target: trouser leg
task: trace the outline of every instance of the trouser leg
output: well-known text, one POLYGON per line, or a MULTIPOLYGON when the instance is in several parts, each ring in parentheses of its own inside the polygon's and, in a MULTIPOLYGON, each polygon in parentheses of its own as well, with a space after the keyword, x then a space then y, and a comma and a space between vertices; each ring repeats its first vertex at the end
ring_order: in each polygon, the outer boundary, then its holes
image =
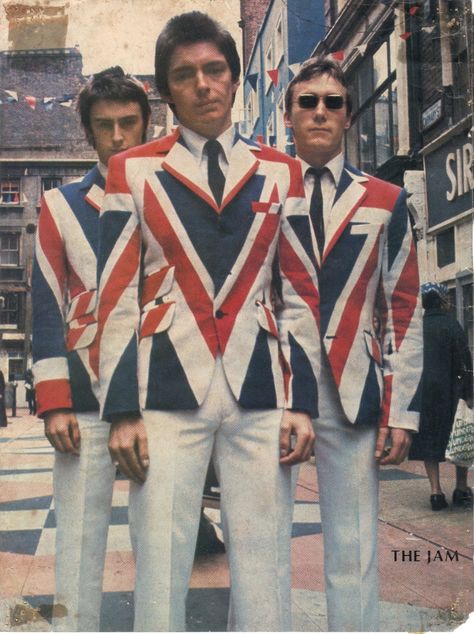
POLYGON ((77 417, 81 435, 80 457, 56 452, 53 475, 56 523, 56 588, 55 603, 65 607, 54 609, 57 614, 53 620, 53 626, 56 631, 99 631, 103 576, 108 530, 110 518, 115 470, 108 451, 109 424, 99 420, 98 413, 78 413, 77 417), (65 616, 59 616, 64 610, 65 616))
POLYGON ((165 412, 155 411, 144 411, 144 419, 147 432, 150 463, 145 483, 141 485, 132 482, 130 490, 129 519, 135 543, 136 571, 134 631, 185 631, 185 602, 193 561, 200 514, 202 492, 213 444, 213 424, 206 416, 206 407, 196 411, 165 412))
POLYGON ((236 403, 222 376, 222 384, 219 388, 227 398, 226 413, 216 435, 214 457, 221 490, 221 511, 226 549, 228 555, 232 592, 232 602, 228 629, 236 631, 280 631, 291 630, 291 570, 290 557, 291 515, 292 509, 290 468, 279 466, 279 436, 281 410, 242 410, 236 403))
POLYGON ((352 426, 344 416, 336 390, 327 368, 323 368, 320 393, 320 417, 314 422, 316 435, 315 451, 320 497, 320 505, 324 542, 325 578, 329 631, 379 631, 378 596, 377 544, 378 498, 378 468, 374 458, 377 429, 352 426))

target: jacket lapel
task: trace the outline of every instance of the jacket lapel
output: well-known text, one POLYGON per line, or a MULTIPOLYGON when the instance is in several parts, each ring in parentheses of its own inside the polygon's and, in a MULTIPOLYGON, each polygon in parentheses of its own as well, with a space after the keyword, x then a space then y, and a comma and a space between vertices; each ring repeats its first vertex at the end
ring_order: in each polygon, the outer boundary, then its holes
POLYGON ((242 137, 238 136, 232 149, 223 195, 222 208, 229 204, 250 178, 257 170, 260 163, 258 159, 254 155, 252 150, 260 151, 259 146, 255 144, 246 142, 242 137))
POLYGON ((96 166, 86 174, 81 184, 81 189, 84 193, 84 198, 89 205, 99 212, 103 203, 105 184, 105 182, 96 164, 96 166))
POLYGON ((334 202, 330 212, 325 234, 325 244, 323 260, 335 245, 335 244, 367 194, 366 188, 363 184, 369 179, 361 173, 357 173, 346 163, 336 193, 334 202))

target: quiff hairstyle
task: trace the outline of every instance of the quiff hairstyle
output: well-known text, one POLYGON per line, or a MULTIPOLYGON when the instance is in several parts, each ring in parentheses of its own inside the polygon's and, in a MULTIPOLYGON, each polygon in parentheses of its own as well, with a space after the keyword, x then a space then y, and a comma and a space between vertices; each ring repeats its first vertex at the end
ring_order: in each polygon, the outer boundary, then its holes
POLYGON ((305 61, 296 75, 288 85, 285 96, 285 108, 288 113, 291 113, 294 89, 297 84, 307 81, 319 76, 326 75, 331 77, 342 85, 347 90, 346 99, 346 112, 349 117, 352 111, 352 100, 344 74, 340 65, 330 57, 318 56, 320 57, 311 58, 305 61))
POLYGON ((240 75, 241 67, 240 60, 237 50, 235 41, 230 33, 219 23, 208 15, 198 11, 192 11, 172 17, 167 23, 157 39, 155 50, 155 78, 157 90, 162 98, 170 98, 170 93, 168 83, 168 74, 171 57, 176 47, 201 42, 212 42, 224 56, 230 69, 233 82, 238 82, 240 75))
POLYGON ((77 109, 89 143, 95 148, 95 142, 91 127, 90 114, 93 105, 102 100, 119 102, 124 103, 137 102, 140 107, 144 124, 142 142, 146 142, 146 131, 151 113, 150 105, 143 84, 131 75, 125 73, 120 66, 113 66, 91 76, 81 90, 78 98, 77 109))

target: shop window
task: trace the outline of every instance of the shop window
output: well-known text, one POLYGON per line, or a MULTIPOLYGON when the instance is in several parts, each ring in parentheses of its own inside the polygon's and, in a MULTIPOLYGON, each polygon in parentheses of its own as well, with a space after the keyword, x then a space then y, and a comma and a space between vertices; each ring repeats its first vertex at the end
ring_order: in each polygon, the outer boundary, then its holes
POLYGON ((19 179, 15 180, 0 180, 0 204, 20 204, 20 180, 19 179))
POLYGON ((0 235, 0 265, 13 266, 18 266, 20 262, 20 233, 2 233, 0 235))
POLYGON ((437 263, 439 268, 449 265, 455 261, 455 250, 454 227, 450 227, 450 228, 440 233, 436 237, 437 263))
POLYGON ((62 184, 62 179, 60 178, 47 177, 42 179, 42 193, 46 192, 47 191, 61 186, 62 184))
POLYGON ((270 42, 266 52, 265 59, 265 92, 267 93, 272 83, 272 81, 268 73, 270 71, 274 69, 274 55, 273 42, 270 42))

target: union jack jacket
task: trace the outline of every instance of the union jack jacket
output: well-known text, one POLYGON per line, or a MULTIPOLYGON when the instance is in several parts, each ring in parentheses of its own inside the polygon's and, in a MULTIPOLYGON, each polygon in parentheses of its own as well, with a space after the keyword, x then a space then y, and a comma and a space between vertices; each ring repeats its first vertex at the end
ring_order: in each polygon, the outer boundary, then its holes
POLYGON ((360 172, 346 162, 329 216, 325 234, 325 245, 321 264, 313 231, 310 254, 319 270, 321 337, 345 413, 351 424, 390 426, 418 430, 423 348, 417 257, 406 202, 406 192, 394 185, 360 172), (376 327, 377 317, 381 328, 376 327))
POLYGON ((98 411, 98 347, 96 337, 97 326, 95 314, 96 302, 98 229, 99 225, 99 211, 103 199, 105 182, 96 165, 83 179, 45 192, 42 199, 36 241, 32 280, 33 324, 33 367, 39 416, 52 409, 71 408, 77 411, 98 411))
POLYGON ((293 222, 310 230, 299 163, 280 152, 236 136, 226 178, 222 204, 218 206, 193 157, 177 130, 171 135, 117 155, 110 160, 104 204, 100 217, 99 284, 98 314, 100 347, 101 408, 105 421, 117 414, 148 409, 192 409, 200 406, 209 388, 217 355, 221 355, 226 376, 235 398, 243 408, 291 407, 317 414, 317 375, 320 356, 316 271, 293 228, 293 222))

